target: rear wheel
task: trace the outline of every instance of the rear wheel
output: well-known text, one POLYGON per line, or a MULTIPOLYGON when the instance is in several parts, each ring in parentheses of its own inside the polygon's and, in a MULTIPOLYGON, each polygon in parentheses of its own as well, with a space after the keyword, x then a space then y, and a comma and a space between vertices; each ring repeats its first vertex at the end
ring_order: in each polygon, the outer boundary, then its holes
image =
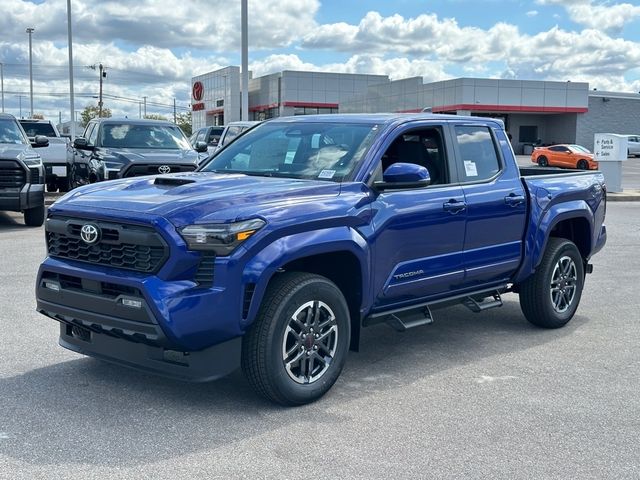
POLYGON ((45 216, 45 206, 43 205, 38 207, 32 208, 24 211, 24 221, 27 226, 38 227, 43 225, 45 216))
POLYGON ((535 325, 545 328, 558 328, 564 326, 573 317, 579 304, 584 283, 584 269, 581 254, 573 242, 560 238, 550 238, 542 260, 535 273, 521 285, 519 291, 521 308, 528 321, 535 325))
POLYGON ((46 184, 46 188, 47 192, 55 192, 58 190, 58 186, 56 182, 54 181, 52 181, 46 184))
POLYGON ((255 322, 243 338, 242 355, 242 367, 249 382, 256 391, 270 400, 285 405, 301 405, 317 400, 329 390, 340 374, 347 356, 350 339, 350 322, 348 306, 338 287, 325 277, 311 274, 291 272, 278 275, 270 284, 255 322))
POLYGON ((583 159, 580 159, 577 164, 577 168, 583 170, 588 170, 589 166, 587 161, 583 159))
POLYGON ((546 157, 545 156, 541 156, 539 157, 538 158, 538 165, 542 167, 544 167, 548 166, 548 161, 546 157))

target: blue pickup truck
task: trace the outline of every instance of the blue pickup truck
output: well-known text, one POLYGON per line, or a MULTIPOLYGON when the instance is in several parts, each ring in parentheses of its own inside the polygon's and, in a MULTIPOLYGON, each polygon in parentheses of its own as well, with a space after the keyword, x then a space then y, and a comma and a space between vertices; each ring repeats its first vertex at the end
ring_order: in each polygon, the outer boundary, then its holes
POLYGON ((324 395, 339 377, 349 350, 358 350, 361 329, 381 321, 400 331, 433 322, 433 307, 462 302, 474 313, 502 305, 503 294, 517 292, 525 318, 539 327, 558 328, 566 324, 577 310, 591 257, 605 245, 606 190, 600 172, 566 172, 536 167, 519 170, 501 121, 485 118, 438 115, 373 115, 328 115, 274 119, 249 130, 216 154, 196 172, 117 180, 74 190, 51 206, 46 223, 47 256, 39 270, 36 287, 38 311, 60 323, 60 345, 76 352, 175 378, 197 381, 219 378, 241 366, 253 387, 270 400, 287 405, 306 404, 324 395))

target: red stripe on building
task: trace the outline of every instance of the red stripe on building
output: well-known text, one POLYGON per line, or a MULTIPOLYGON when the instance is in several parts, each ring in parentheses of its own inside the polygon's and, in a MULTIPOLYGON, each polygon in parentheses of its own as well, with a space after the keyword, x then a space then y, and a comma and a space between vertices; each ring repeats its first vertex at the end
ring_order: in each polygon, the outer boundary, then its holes
POLYGON ((585 107, 559 107, 537 106, 498 105, 470 104, 458 104, 456 105, 450 105, 433 107, 432 111, 435 113, 442 112, 462 110, 496 112, 514 112, 537 113, 585 113, 589 110, 585 107))
POLYGON ((224 113, 224 108, 216 108, 218 109, 207 110, 206 113, 207 114, 211 115, 212 114, 224 113))
POLYGON ((283 103, 284 106, 297 107, 303 107, 332 108, 336 108, 340 107, 338 103, 325 103, 305 102, 301 102, 289 101, 283 103))
POLYGON ((268 110, 272 108, 276 108, 280 106, 279 103, 274 103, 270 104, 260 105, 250 107, 248 111, 263 111, 268 110))

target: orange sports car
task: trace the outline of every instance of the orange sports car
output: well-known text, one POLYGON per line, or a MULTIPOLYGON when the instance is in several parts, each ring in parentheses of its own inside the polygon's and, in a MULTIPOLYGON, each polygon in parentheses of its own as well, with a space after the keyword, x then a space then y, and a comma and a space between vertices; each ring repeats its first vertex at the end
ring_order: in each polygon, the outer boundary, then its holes
POLYGON ((579 145, 567 144, 560 144, 544 147, 536 147, 531 155, 531 161, 543 167, 549 166, 569 168, 574 168, 586 170, 594 170, 598 169, 598 162, 594 160, 594 155, 587 149, 579 145))

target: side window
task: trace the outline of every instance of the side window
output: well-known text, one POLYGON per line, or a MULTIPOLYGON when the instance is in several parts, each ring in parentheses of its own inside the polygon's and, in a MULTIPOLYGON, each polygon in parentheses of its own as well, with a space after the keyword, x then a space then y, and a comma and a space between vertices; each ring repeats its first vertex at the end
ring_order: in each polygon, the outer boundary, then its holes
POLYGON ((387 149, 382 158, 382 173, 391 165, 395 163, 412 163, 425 167, 429 172, 431 180, 430 185, 449 183, 449 179, 442 132, 440 128, 434 127, 407 131, 397 137, 387 149))
POLYGON ((99 125, 98 124, 94 124, 94 128, 92 130, 89 135, 88 141, 90 145, 96 145, 98 134, 99 129, 99 125))
POLYGON ((89 123, 83 133, 83 138, 88 139, 92 131, 95 126, 95 123, 89 123))
POLYGON ((455 130, 458 147, 462 163, 461 177, 462 181, 470 182, 490 179, 500 171, 500 165, 497 155, 495 146, 489 128, 484 126, 456 126, 455 130))
POLYGON ((197 134, 196 141, 205 141, 205 137, 207 130, 208 129, 200 129, 197 134))

